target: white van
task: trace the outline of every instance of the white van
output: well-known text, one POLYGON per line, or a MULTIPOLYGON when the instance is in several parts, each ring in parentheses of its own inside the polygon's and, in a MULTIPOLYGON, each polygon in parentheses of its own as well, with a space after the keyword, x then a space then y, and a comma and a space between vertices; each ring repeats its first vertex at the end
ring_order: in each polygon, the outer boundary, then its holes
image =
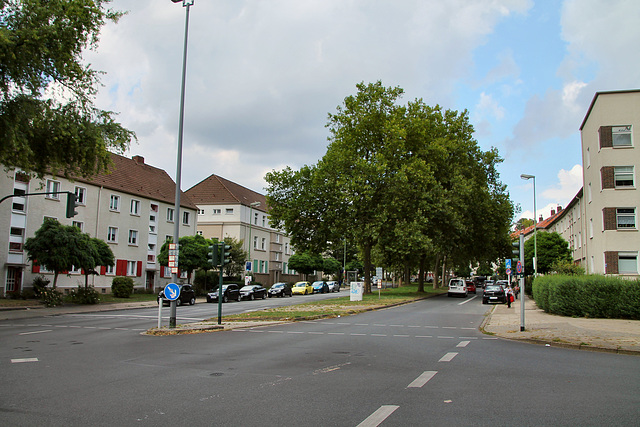
POLYGON ((466 298, 468 295, 468 291, 465 280, 460 278, 453 278, 449 280, 448 291, 448 297, 454 296, 454 295, 458 296, 462 296, 466 298))

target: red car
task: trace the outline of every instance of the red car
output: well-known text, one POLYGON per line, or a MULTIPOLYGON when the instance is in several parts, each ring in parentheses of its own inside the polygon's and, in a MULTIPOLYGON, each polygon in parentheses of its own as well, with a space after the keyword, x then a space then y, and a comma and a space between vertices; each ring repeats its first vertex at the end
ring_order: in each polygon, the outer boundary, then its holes
POLYGON ((466 281, 466 286, 469 293, 473 293, 476 294, 476 286, 474 282, 472 281, 466 281))

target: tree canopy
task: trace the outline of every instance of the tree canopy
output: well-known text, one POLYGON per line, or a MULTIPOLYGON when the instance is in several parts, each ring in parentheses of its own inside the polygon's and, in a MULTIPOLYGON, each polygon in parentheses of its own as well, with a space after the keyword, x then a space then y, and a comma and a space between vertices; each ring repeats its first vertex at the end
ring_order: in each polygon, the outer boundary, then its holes
POLYGON ((123 152, 135 134, 121 126, 114 119, 115 113, 96 108, 93 104, 99 83, 99 72, 82 63, 82 50, 97 47, 100 28, 108 21, 116 22, 122 14, 105 7, 112 0, 2 0, 0 15, 0 155, 0 163, 7 169, 19 168, 28 174, 41 177, 46 173, 60 173, 66 176, 90 176, 103 170, 110 164, 109 151, 123 152))
POLYGON ((526 274, 533 274, 534 270, 533 265, 533 258, 536 251, 534 245, 537 246, 537 273, 545 274, 552 271, 554 263, 563 262, 572 262, 572 257, 568 242, 557 232, 549 233, 550 232, 538 231, 535 239, 532 237, 526 240, 524 247, 524 265, 526 274))
POLYGON ((497 258, 509 250, 508 232, 514 208, 495 168, 501 160, 495 148, 484 153, 473 138, 473 130, 466 111, 461 113, 427 105, 420 99, 410 102, 405 106, 397 104, 403 92, 402 88, 384 87, 381 82, 357 85, 357 94, 346 98, 335 114, 329 114, 330 143, 324 156, 317 164, 294 171, 289 168, 267 174, 267 196, 274 224, 285 228, 292 237, 292 243, 296 249, 322 253, 329 241, 342 241, 345 237, 359 248, 364 266, 365 292, 370 292, 370 274, 374 255, 378 266, 406 271, 430 259, 449 259, 455 265, 497 258))

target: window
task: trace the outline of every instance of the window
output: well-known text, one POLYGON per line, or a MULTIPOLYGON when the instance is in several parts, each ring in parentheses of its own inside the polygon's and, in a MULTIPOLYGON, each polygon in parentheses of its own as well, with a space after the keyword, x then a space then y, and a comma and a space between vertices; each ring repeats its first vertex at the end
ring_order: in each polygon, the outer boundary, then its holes
POLYGON ((118 212, 119 210, 120 201, 120 197, 116 195, 111 195, 110 198, 110 204, 109 208, 111 211, 115 211, 118 212))
POLYGON ((267 239, 263 238, 261 240, 261 248, 262 250, 266 250, 266 240, 267 239))
POLYGON ((156 246, 155 244, 149 243, 148 246, 148 251, 151 252, 155 252, 156 246))
POLYGON ((254 225, 257 225, 258 223, 259 214, 257 213, 255 213, 254 216, 254 225))
POLYGON ((258 237, 256 236, 254 236, 253 244, 253 248, 256 249, 258 248, 258 237))
POLYGON ((205 214, 205 210, 203 209, 198 209, 198 215, 203 215, 205 214))
POLYGON ((592 240, 593 236, 593 219, 590 219, 589 222, 589 236, 592 240))
POLYGON ((149 225, 149 233, 152 234, 156 234, 156 226, 154 225, 149 225))
POLYGON ((72 225, 77 227, 78 228, 82 231, 83 231, 84 223, 80 221, 72 221, 72 225))
POLYGON ((167 217, 166 217, 168 222, 173 222, 174 220, 174 209, 172 208, 167 208, 167 217))
POLYGON ((592 188, 591 183, 588 184, 587 195, 587 199, 588 203, 591 203, 592 199, 592 188))
POLYGON ((631 126, 613 126, 612 129, 612 143, 613 147, 632 147, 631 132, 631 126))
MULTIPOLYGON (((60 191, 60 182, 52 180, 47 180, 46 188, 46 192, 49 193, 59 193, 60 191)), ((50 199, 60 200, 59 199, 59 194, 47 194, 46 197, 50 199)))
POLYGON ((203 236, 203 232, 201 230, 197 230, 196 233, 197 235, 202 236, 203 236))
POLYGON ((220 215, 221 213, 221 209, 213 209, 213 212, 211 212, 215 215, 220 215))
POLYGON ((586 155, 586 162, 587 168, 589 168, 591 163, 591 159, 589 146, 588 148, 587 146, 586 155))
POLYGON ((167 242, 171 242, 169 243, 173 242, 173 236, 171 235, 165 235, 165 241, 167 242))
POLYGON ((131 245, 137 245, 138 230, 129 230, 128 239, 128 244, 131 245))
POLYGON ((284 250, 285 254, 287 254, 288 256, 289 252, 289 243, 285 243, 285 252, 284 250))
POLYGON ((635 218, 635 208, 616 208, 616 221, 618 229, 636 229, 635 218))
POLYGON ((118 228, 114 227, 108 227, 107 243, 108 242, 113 243, 117 243, 118 235, 118 228))
POLYGON ((190 216, 190 212, 185 211, 184 213, 183 211, 183 217, 182 221, 183 225, 189 225, 190 216))
POLYGON ((127 261, 127 276, 136 276, 137 271, 136 266, 136 262, 134 261, 127 261))
POLYGON ((234 211, 233 212, 233 208, 227 208, 225 211, 226 214, 229 215, 233 215, 234 211))
POLYGON ((10 235, 13 236, 18 237, 22 237, 24 233, 24 228, 12 227, 10 229, 10 235))
POLYGON ((618 252, 618 274, 638 274, 638 254, 633 252, 618 252))
POLYGON ((76 203, 82 205, 86 205, 86 188, 76 186, 75 189, 76 203))
POLYGON ((616 188, 634 187, 634 166, 615 166, 614 169, 614 180, 616 188))
POLYGON ((131 200, 130 209, 130 214, 133 215, 140 215, 140 201, 138 200, 133 199, 131 200))
POLYGON ((266 216, 263 215, 262 218, 262 226, 265 227, 266 227, 266 216))
POLYGON ((105 270, 105 274, 110 275, 115 275, 115 269, 114 265, 108 265, 110 266, 106 266, 105 270))

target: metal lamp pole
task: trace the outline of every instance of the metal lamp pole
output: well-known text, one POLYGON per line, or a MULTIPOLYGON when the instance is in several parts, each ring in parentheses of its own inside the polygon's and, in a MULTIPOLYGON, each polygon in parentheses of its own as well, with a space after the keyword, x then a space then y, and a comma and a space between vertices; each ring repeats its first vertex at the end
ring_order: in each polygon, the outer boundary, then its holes
MULTIPOLYGON (((533 179, 533 190, 534 212, 534 256, 533 260, 534 274, 534 278, 537 277, 537 218, 536 197, 535 180, 535 176, 527 174, 521 174, 521 178, 526 180, 533 179)), ((524 280, 521 287, 521 319, 522 317, 521 331, 524 331, 524 307, 525 301, 524 284, 524 280)), ((524 243, 522 239, 521 246, 521 254, 524 259, 524 243)))
MULTIPOLYGON (((188 39, 188 30, 190 6, 194 4, 194 0, 172 0, 173 4, 182 1, 182 5, 186 8, 185 29, 183 56, 182 73, 179 126, 177 153, 176 188, 175 193, 174 222, 174 232, 173 241, 176 245, 177 252, 179 255, 180 200, 181 192, 182 147, 183 137, 184 115, 184 106, 186 79, 187 45, 188 39)), ((175 328, 176 324, 176 300, 171 302, 169 327, 175 328)), ((178 279, 177 271, 173 270, 171 275, 173 283, 177 283, 178 279)), ((179 264, 179 256, 178 258, 178 266, 179 264)))

